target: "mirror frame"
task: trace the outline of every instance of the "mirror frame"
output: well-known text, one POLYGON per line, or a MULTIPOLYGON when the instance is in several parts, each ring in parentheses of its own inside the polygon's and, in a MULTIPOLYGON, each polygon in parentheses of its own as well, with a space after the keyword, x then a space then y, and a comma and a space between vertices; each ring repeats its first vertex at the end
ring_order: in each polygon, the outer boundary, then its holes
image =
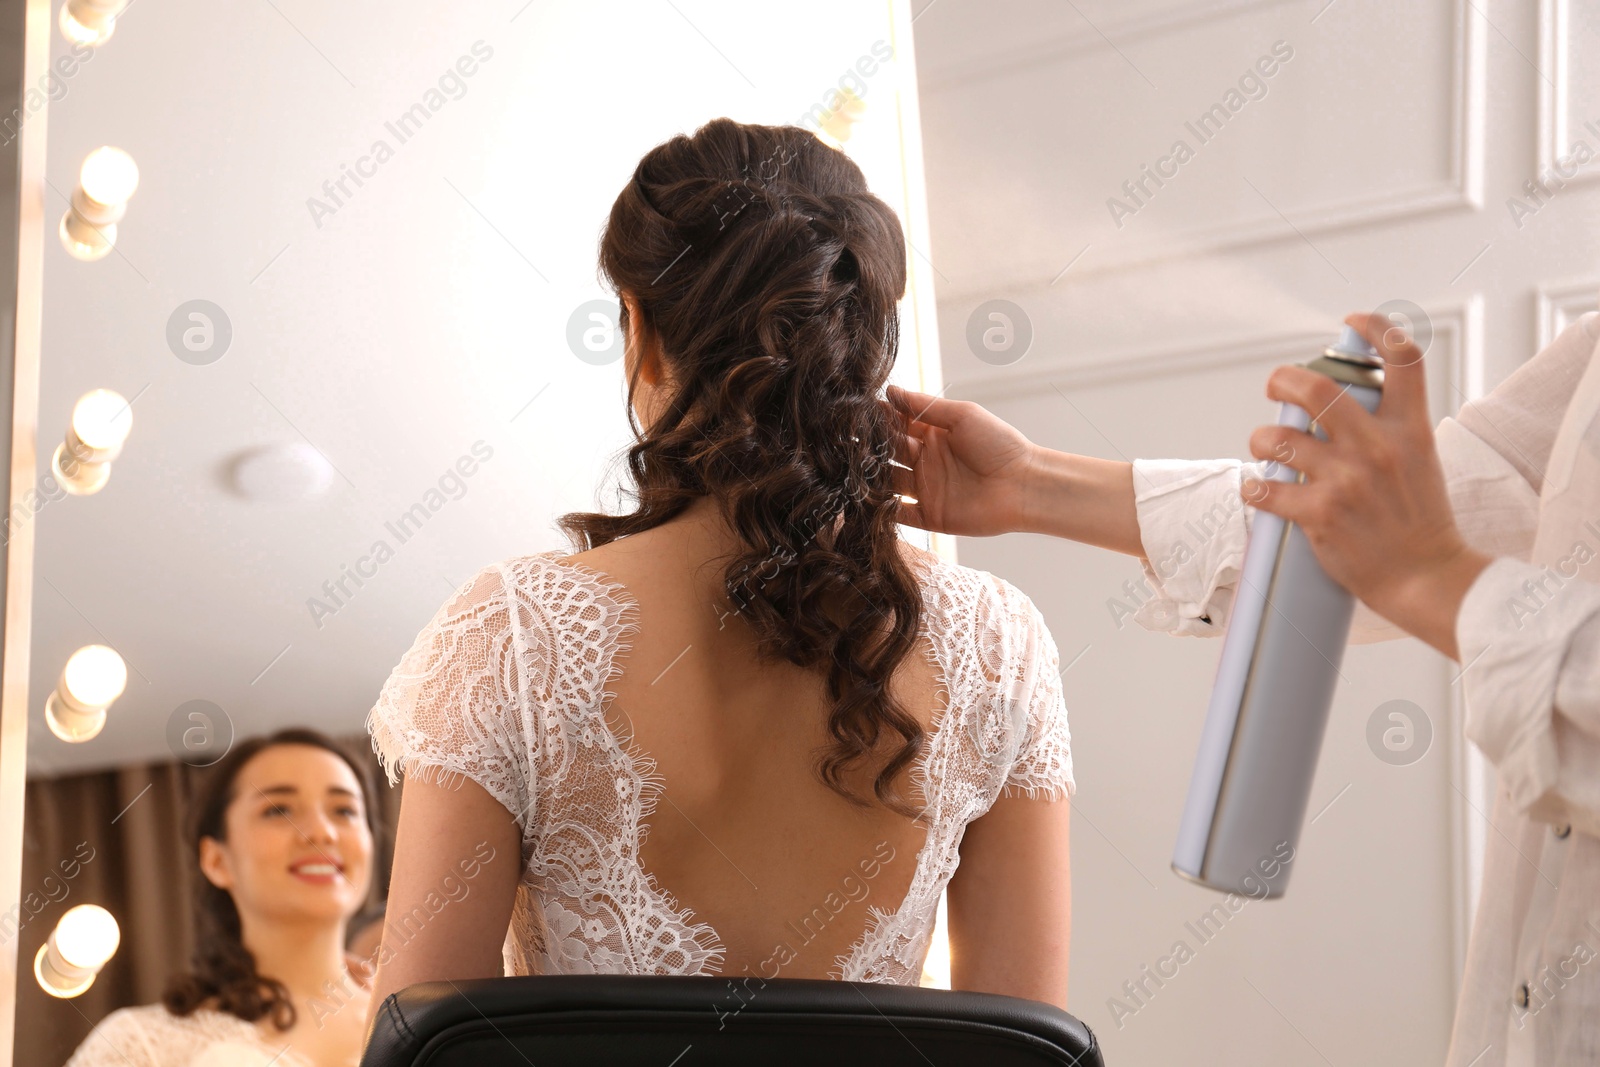
MULTIPOLYGON (((21 74, 0 88, 0 113, 25 114, 16 143, 15 203, 0 203, 0 209, 15 219, 14 293, 14 311, 14 331, 9 368, 0 349, 0 383, 0 400, 9 392, 9 404, 0 403, 0 453, 9 471, 8 518, 35 492, 45 223, 47 102, 31 115, 25 111, 27 87, 40 84, 49 67, 52 20, 51 0, 16 0, 0 4, 0 19, 20 20, 21 33, 0 35, 0 46, 13 49, 0 63, 21 74)), ((34 529, 31 520, 9 528, 0 580, 5 605, 0 620, 0 917, 20 910, 29 699, 34 529)), ((18 982, 27 971, 18 966, 18 938, 0 943, 0 1067, 13 1067, 18 982)))
MULTIPOLYGON (((0 17, 19 33, 0 33, 0 68, 19 72, 20 76, 0 82, 0 113, 26 114, 16 144, 14 203, 0 192, 0 249, 14 232, 16 259, 8 264, 0 253, 0 306, 14 296, 14 334, 9 358, 0 344, 0 459, 9 471, 7 517, 20 507, 30 511, 29 496, 36 493, 42 322, 43 255, 46 239, 46 143, 48 100, 32 113, 25 112, 28 87, 41 84, 49 69, 54 24, 51 0, 0 0, 0 17)), ((29 690, 34 550, 34 524, 29 520, 11 530, 0 569, 0 591, 4 604, 0 619, 0 916, 20 912, 30 696, 29 690)), ((910 0, 888 0, 887 23, 896 58, 909 71, 910 85, 896 87, 894 113, 901 166, 904 227, 910 242, 902 317, 913 321, 915 345, 901 348, 899 380, 929 394, 943 394, 933 267, 917 249, 928 247, 929 228, 910 0)), ((18 958, 18 937, 0 942, 0 1067, 14 1067, 17 991, 32 969, 18 958)), ((929 550, 955 563, 955 537, 926 534, 929 550)), ((9 144, 0 146, 0 166, 10 154, 9 144)))

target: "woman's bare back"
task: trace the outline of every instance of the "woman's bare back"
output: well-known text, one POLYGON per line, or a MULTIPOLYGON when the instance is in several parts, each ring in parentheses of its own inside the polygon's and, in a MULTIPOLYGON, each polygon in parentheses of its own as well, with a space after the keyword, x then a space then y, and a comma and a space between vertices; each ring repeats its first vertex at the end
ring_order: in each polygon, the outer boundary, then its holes
MULTIPOLYGON (((878 803, 861 808, 825 786, 814 771, 818 755, 828 745, 826 683, 822 673, 756 657, 755 639, 724 596, 715 544, 699 523, 672 523, 566 558, 624 587, 637 605, 637 631, 617 660, 607 718, 612 730, 654 761, 662 788, 640 854, 640 863, 679 904, 715 930, 724 948, 721 972, 825 978, 867 928, 870 907, 892 912, 905 899, 926 833, 922 826, 878 803)), ((908 712, 928 730, 938 721, 942 691, 925 633, 895 675, 894 690, 908 712)), ((872 779, 901 738, 889 735, 876 759, 853 767, 847 781, 859 796, 872 797, 872 779)), ((917 803, 910 773, 896 779, 901 795, 917 803)), ((907 557, 928 555, 906 544, 907 557)))

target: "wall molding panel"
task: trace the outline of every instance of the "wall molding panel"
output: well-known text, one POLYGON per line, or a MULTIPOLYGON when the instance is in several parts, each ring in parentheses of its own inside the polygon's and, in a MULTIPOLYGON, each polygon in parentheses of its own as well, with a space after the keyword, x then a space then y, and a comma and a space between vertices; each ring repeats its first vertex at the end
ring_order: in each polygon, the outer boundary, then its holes
MULTIPOLYGON (((1327 234, 1428 214, 1481 209, 1484 205, 1486 94, 1486 27, 1472 0, 1443 0, 1450 6, 1453 35, 1449 99, 1448 171, 1440 177, 1415 184, 1358 193, 1320 203, 1262 211, 1259 215, 1168 234, 1094 246, 1072 270, 1080 278, 1223 252, 1233 252, 1294 242, 1308 236, 1327 234)), ((924 85, 924 99, 955 89, 971 90, 974 83, 1000 79, 1027 67, 1060 60, 1119 40, 1107 26, 1105 41, 1093 33, 1067 47, 1061 43, 1013 50, 1009 61, 988 61, 962 77, 930 78, 924 85)), ((1124 40, 1176 32, 1206 18, 1229 16, 1282 3, 1278 0, 1195 3, 1157 17, 1131 21, 1121 31, 1124 40)), ((1010 278, 1005 287, 1015 291, 1047 286, 1053 279, 1010 278)), ((986 293, 946 288, 950 299, 980 298, 986 293)))
MULTIPOLYGON (((1533 178, 1540 179, 1552 171, 1557 160, 1566 157, 1573 148, 1570 133, 1572 91, 1571 80, 1574 64, 1570 30, 1571 22, 1570 0, 1540 0, 1539 19, 1537 144, 1533 178)), ((1600 174, 1600 162, 1593 162, 1570 178, 1559 178, 1569 184, 1593 182, 1600 174)), ((1600 153, 1600 142, 1587 138, 1591 148, 1600 153)), ((1600 106, 1592 117, 1600 121, 1600 106)))
POLYGON ((968 88, 978 83, 998 79, 1027 68, 1055 63, 1104 46, 1107 42, 1119 44, 1181 31, 1203 21, 1228 17, 1251 10, 1285 4, 1286 0, 1202 0, 1175 6, 1159 13, 1132 17, 1083 27, 1080 31, 1001 51, 972 62, 951 67, 919 81, 923 98, 936 93, 968 88))
POLYGON ((1572 321, 1586 312, 1600 309, 1600 274, 1583 278, 1548 282, 1539 286, 1535 292, 1536 324, 1535 351, 1542 350, 1572 321))

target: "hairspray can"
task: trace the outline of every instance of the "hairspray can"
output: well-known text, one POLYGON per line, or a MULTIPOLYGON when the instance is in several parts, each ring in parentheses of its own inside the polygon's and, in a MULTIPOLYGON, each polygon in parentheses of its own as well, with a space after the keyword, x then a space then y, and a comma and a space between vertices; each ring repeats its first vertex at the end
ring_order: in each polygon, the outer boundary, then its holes
MULTIPOLYGON (((1284 891, 1304 817, 1354 607, 1354 598, 1324 573, 1302 529, 1268 512, 1255 513, 1171 865, 1178 874, 1213 889, 1261 898, 1281 896, 1284 891)), ((1346 327, 1337 342, 1304 366, 1333 378, 1367 411, 1376 411, 1383 384, 1382 359, 1353 329, 1346 327)), ((1305 410, 1285 402, 1277 423, 1327 436, 1305 410)), ((1303 481, 1303 475, 1275 462, 1265 472, 1270 481, 1303 481)))

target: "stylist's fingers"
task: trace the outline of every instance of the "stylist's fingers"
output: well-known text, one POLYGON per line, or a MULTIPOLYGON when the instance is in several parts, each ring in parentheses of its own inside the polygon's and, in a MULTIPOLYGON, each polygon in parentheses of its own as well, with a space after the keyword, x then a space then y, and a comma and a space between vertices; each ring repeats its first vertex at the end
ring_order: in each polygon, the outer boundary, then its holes
POLYGON ((1313 508, 1319 506, 1316 487, 1308 483, 1298 483, 1256 479, 1247 479, 1242 483, 1240 494, 1243 501, 1254 508, 1279 516, 1288 522, 1304 525, 1313 508))
POLYGON ((1332 446, 1307 433, 1283 425, 1262 425, 1253 431, 1249 440, 1249 448, 1255 458, 1276 463, 1314 479, 1328 470, 1333 458, 1332 446))
POLYGON ((922 454, 926 443, 913 433, 895 433, 892 438, 893 456, 894 461, 908 467, 915 467, 922 454))
POLYGON ((964 403, 896 386, 890 384, 885 391, 890 402, 913 422, 920 422, 949 429, 962 419, 964 412, 964 403))
POLYGON ((901 498, 898 509, 897 522, 923 529, 932 529, 929 525, 920 502, 908 501, 901 498))
POLYGON ((1349 392, 1349 386, 1339 383, 1328 376, 1298 365, 1284 365, 1275 369, 1269 377, 1266 391, 1269 398, 1293 404, 1305 410, 1312 421, 1322 426, 1329 437, 1335 440, 1364 440, 1376 433, 1370 415, 1349 392))
POLYGON ((900 495, 916 497, 917 493, 916 477, 914 472, 902 466, 890 466, 892 492, 900 495))
POLYGON ((1404 421, 1418 420, 1428 423, 1428 411, 1423 352, 1404 329, 1387 316, 1368 313, 1355 313, 1346 317, 1345 322, 1363 336, 1378 352, 1384 361, 1384 382, 1378 415, 1385 418, 1396 417, 1404 421))

